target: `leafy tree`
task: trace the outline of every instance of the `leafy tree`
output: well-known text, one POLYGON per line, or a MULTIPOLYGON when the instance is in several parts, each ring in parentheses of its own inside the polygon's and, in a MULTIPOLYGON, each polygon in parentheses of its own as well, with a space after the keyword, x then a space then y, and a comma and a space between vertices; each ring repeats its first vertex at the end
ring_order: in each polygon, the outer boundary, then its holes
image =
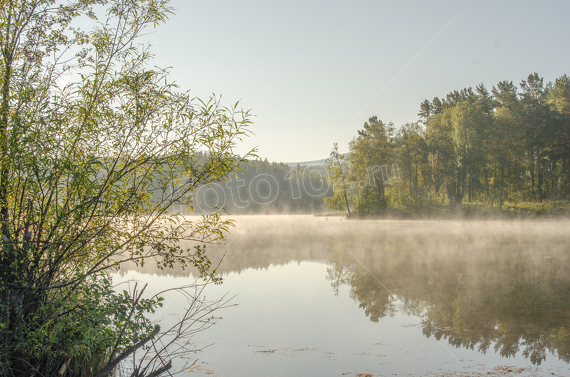
POLYGON ((386 124, 380 120, 376 116, 372 116, 364 125, 363 130, 358 130, 358 136, 349 145, 351 153, 350 159, 355 175, 355 182, 358 182, 358 213, 367 214, 382 211, 386 206, 386 188, 385 183, 389 181, 387 166, 390 166, 394 160, 394 126, 392 123, 386 124))
POLYGON ((452 127, 452 139, 457 160, 457 176, 455 198, 455 202, 460 204, 464 196, 465 190, 465 181, 468 177, 471 184, 471 178, 477 179, 477 174, 481 169, 483 159, 481 147, 482 138, 485 137, 487 120, 484 112, 477 105, 464 101, 459 103, 452 111, 451 121, 452 127))
POLYGON ((338 143, 334 143, 334 146, 330 154, 331 158, 327 160, 326 169, 328 173, 327 178, 328 182, 333 186, 333 196, 331 197, 324 198, 325 204, 327 207, 335 211, 342 211, 346 210, 350 216, 350 208, 349 191, 355 188, 349 180, 351 179, 351 173, 346 160, 346 156, 338 152, 338 143))
POLYGON ((570 183, 570 77, 563 75, 555 81, 553 88, 550 90, 548 102, 553 106, 555 111, 559 114, 560 120, 560 136, 558 145, 557 145, 562 163, 562 170, 565 171, 565 177, 567 188, 570 183))
POLYGON ((430 152, 430 160, 431 180, 434 187, 435 196, 439 198, 442 187, 446 187, 450 184, 454 185, 453 173, 455 170, 455 153, 451 136, 451 111, 447 110, 437 114, 426 124, 425 138, 430 152))
POLYGON ((543 154, 546 145, 555 132, 553 128, 554 124, 552 115, 549 107, 546 102, 547 98, 547 90, 544 85, 543 78, 539 77, 537 73, 529 75, 527 79, 521 82, 521 100, 523 116, 523 121, 525 125, 525 142, 529 157, 531 169, 531 197, 534 192, 534 174, 536 169, 538 201, 542 204, 543 196, 543 174, 541 169, 543 154))
POLYGON ((511 110, 516 110, 519 105, 518 91, 516 86, 512 82, 506 81, 502 81, 497 84, 497 87, 493 86, 492 89, 493 96, 495 100, 499 105, 499 107, 505 107, 511 110))
POLYGON ((410 198, 417 198, 420 181, 425 180, 424 173, 427 172, 427 144, 423 136, 423 131, 418 123, 407 123, 399 130, 397 138, 397 152, 399 159, 407 172, 406 176, 408 181, 409 193, 410 198))
MULTIPOLYGON (((499 206, 501 206, 503 201, 507 199, 506 195, 510 193, 511 200, 517 197, 515 193, 523 191, 525 173, 526 175, 525 154, 522 145, 522 136, 521 131, 520 113, 514 111, 507 107, 497 107, 493 119, 493 127, 490 128, 489 136, 485 143, 485 147, 488 152, 488 157, 489 170, 492 183, 491 194, 491 206, 493 206, 495 199, 499 199, 499 206)), ((520 201, 523 196, 519 196, 520 201)))
MULTIPOLYGON (((412 124, 403 125, 396 133, 393 126, 387 127, 374 116, 351 143, 351 159, 356 181, 360 183, 370 167, 383 160, 382 164, 399 163, 404 171, 404 183, 390 186, 389 195, 405 201, 406 194, 416 206, 419 193, 436 205, 446 200, 441 191, 447 194, 447 201, 453 206, 459 206, 466 199, 470 202, 487 202, 492 208, 498 199, 499 208, 506 201, 542 200, 549 199, 553 202, 570 194, 570 79, 565 74, 552 83, 545 83, 538 73, 528 75, 519 88, 510 81, 501 81, 489 90, 482 84, 475 87, 452 91, 441 99, 436 97, 431 101, 425 100, 420 104, 419 119, 425 127, 421 132, 419 126, 412 124)), ((368 202, 367 212, 382 212, 388 203, 382 200, 373 200, 374 196, 382 198, 386 187, 378 187, 375 195, 371 185, 359 185, 357 207, 368 202)))
POLYGON ((431 102, 430 103, 427 99, 421 103, 420 108, 418 115, 420 117, 420 121, 424 124, 426 124, 428 120, 432 119, 434 110, 434 107, 431 102))
MULTIPOLYGON (((161 305, 159 298, 143 299, 140 291, 117 293, 112 288, 110 273, 127 260, 143 264, 150 260, 165 268, 177 264, 195 266, 204 279, 217 281, 203 246, 184 250, 178 241, 221 242, 232 223, 215 212, 196 221, 172 212, 173 203, 192 207, 192 197, 199 186, 217 181, 237 169, 250 154, 241 158, 234 153, 234 145, 246 135, 251 116, 236 106, 223 107, 215 97, 203 102, 192 98, 168 80, 168 71, 150 67, 152 56, 148 49, 137 46, 137 39, 147 27, 163 23, 172 11, 165 0, 79 0, 60 3, 50 0, 12 0, 0 5, 0 224, 2 241, 0 259, 0 374, 12 376, 38 375, 104 375, 135 351, 160 335, 144 315, 161 305), (88 17, 97 25, 89 31, 74 27, 80 17, 88 17)), ((163 349, 138 364, 137 375, 155 375, 171 367, 163 349)))
POLYGON ((486 115, 490 115, 494 108, 494 102, 492 97, 486 88, 482 83, 476 87, 476 103, 486 115))

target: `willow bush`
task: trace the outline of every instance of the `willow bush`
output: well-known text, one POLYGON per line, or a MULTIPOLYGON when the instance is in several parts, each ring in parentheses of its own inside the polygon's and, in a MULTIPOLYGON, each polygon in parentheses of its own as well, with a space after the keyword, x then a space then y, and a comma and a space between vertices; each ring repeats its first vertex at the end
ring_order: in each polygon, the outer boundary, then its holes
MULTIPOLYGON (((0 261, 0 374, 8 376, 39 375, 106 375, 122 360, 160 335, 159 330, 146 316, 162 304, 159 297, 143 299, 142 289, 116 292, 109 277, 124 261, 152 262, 164 267, 180 264, 197 267, 205 280, 217 280, 203 247, 182 249, 179 240, 194 240, 202 243, 222 241, 232 222, 215 213, 191 219, 169 211, 173 203, 186 205, 192 211, 192 196, 200 186, 214 182, 233 172, 253 154, 238 157, 233 148, 248 133, 251 115, 235 106, 224 107, 216 96, 204 101, 194 99, 168 79, 168 71, 153 67, 151 51, 137 43, 145 28, 163 23, 172 11, 166 0, 9 0, 0 4, 0 222, 2 243, 0 261), (89 18, 93 26, 89 31, 76 27, 89 18)), ((151 364, 138 364, 132 374, 153 376, 171 367, 163 354, 151 364)))

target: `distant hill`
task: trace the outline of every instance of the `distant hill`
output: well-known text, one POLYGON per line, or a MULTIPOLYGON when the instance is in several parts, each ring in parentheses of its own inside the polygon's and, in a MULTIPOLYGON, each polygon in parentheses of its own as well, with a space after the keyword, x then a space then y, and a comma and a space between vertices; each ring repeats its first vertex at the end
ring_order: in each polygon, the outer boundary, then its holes
POLYGON ((291 166, 295 166, 299 165, 302 166, 321 165, 325 165, 326 159, 320 159, 322 160, 318 160, 299 162, 287 162, 284 164, 291 166))
MULTIPOLYGON (((296 165, 305 166, 324 165, 325 165, 327 159, 331 158, 327 156, 327 158, 319 160, 306 161, 302 162, 285 162, 284 164, 291 166, 298 166, 296 165)), ((348 153, 341 153, 341 155, 347 155, 351 152, 346 152, 348 153)))

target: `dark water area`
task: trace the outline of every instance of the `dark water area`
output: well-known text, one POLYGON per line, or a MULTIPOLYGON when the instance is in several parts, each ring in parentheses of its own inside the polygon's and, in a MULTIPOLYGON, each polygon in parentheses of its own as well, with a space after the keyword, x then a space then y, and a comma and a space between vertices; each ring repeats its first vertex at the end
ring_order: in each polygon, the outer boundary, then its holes
MULTIPOLYGON (((185 369, 185 375, 256 376, 335 376, 367 373, 373 375, 569 375, 570 369, 570 222, 384 221, 354 221, 336 217, 290 216, 245 216, 236 218, 236 225, 224 246, 206 247, 215 264, 223 256, 218 269, 224 279, 224 284, 206 287, 205 296, 216 298, 228 292, 237 306, 220 310, 217 324, 191 339, 200 351, 183 357, 195 365, 185 369)), ((149 282, 150 291, 194 282, 191 272, 180 269, 158 270, 148 263, 144 268, 123 268, 116 280, 134 279, 149 282)), ((160 323, 174 320, 184 307, 172 294, 156 318, 160 323)))

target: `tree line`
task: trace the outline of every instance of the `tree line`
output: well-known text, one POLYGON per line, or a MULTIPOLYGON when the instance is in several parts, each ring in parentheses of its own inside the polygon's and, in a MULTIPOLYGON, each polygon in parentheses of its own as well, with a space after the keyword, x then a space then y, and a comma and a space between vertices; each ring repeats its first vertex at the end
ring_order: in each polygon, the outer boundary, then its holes
POLYGON ((193 210, 198 213, 206 213, 219 210, 235 215, 252 214, 307 213, 317 213, 327 211, 322 198, 332 195, 332 188, 326 182, 326 172, 323 166, 308 166, 292 165, 279 162, 270 162, 266 159, 256 159, 240 164, 240 170, 224 177, 217 183, 202 187, 192 198, 193 210))
MULTIPOLYGON (((456 209, 466 202, 501 207, 506 203, 555 201, 567 200, 570 194, 570 76, 562 75, 553 82, 546 82, 536 73, 532 73, 517 86, 511 81, 502 81, 488 89, 483 84, 451 92, 443 98, 437 97, 421 102, 418 122, 408 123, 397 129, 393 123, 385 123, 376 116, 371 116, 349 145, 350 152, 345 159, 346 167, 340 177, 337 173, 328 179, 353 182, 352 186, 344 185, 342 190, 335 190, 335 199, 327 199, 327 205, 331 208, 349 210, 351 205, 358 214, 380 214, 388 207, 404 204, 417 205, 423 203, 444 204, 456 209), (391 165, 397 164, 398 179, 393 179, 379 171, 370 179, 371 168, 391 165), (348 195, 351 201, 343 200, 348 195)), ((338 160, 338 151, 332 150, 331 161, 338 160)))

